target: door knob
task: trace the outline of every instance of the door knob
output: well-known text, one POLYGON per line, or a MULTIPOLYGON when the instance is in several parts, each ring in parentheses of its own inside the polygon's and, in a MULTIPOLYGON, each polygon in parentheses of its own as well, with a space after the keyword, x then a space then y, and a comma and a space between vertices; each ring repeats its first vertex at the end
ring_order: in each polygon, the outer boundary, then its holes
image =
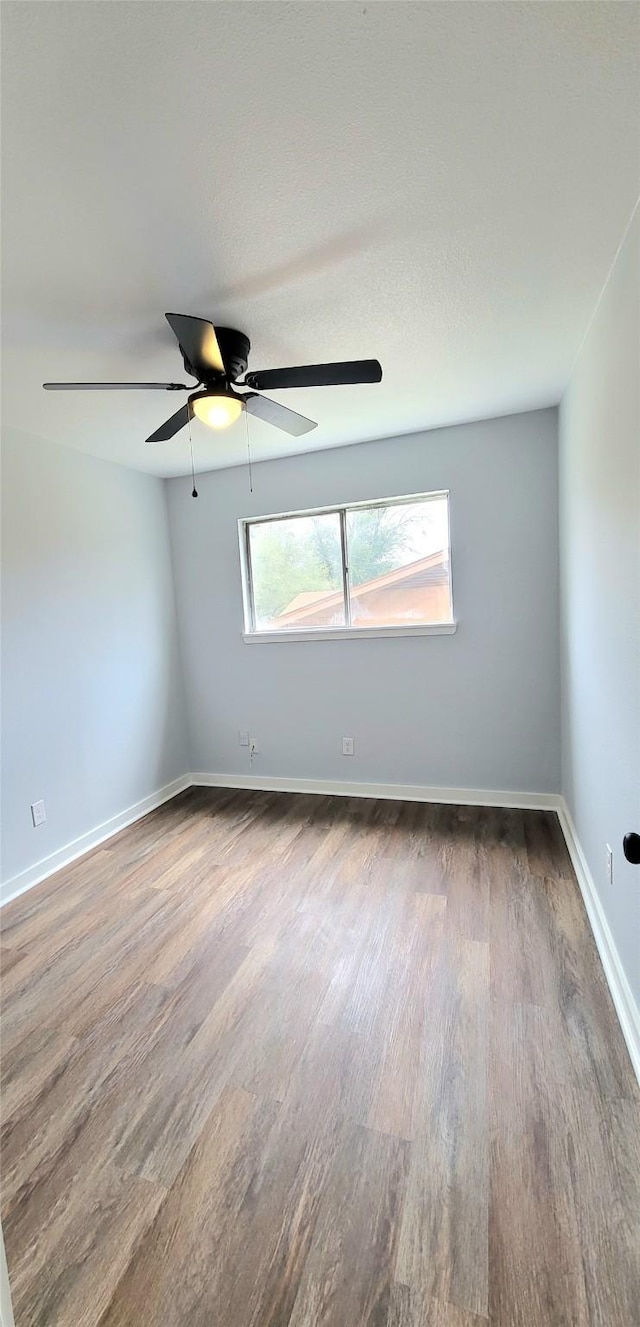
POLYGON ((625 857, 631 864, 640 865, 640 834, 634 832, 630 832, 624 836, 623 843, 623 849, 625 857))

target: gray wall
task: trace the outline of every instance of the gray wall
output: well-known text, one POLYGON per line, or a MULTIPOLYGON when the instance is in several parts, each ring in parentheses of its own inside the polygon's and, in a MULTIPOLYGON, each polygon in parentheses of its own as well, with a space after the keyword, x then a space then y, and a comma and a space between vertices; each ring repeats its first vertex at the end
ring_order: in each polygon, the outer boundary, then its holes
POLYGON ((2 447, 3 513, 2 536, 2 877, 5 881, 173 780, 188 769, 165 492, 163 482, 19 433, 6 432, 2 447), (46 804, 47 822, 35 830, 31 824, 30 803, 43 797, 46 804))
POLYGON ((254 493, 250 494, 246 468, 225 469, 199 477, 199 500, 191 499, 188 479, 169 480, 169 511, 188 715, 191 769, 199 773, 249 773, 248 753, 238 745, 238 729, 249 729, 260 741, 254 775, 548 792, 560 789, 557 521, 557 415, 553 409, 262 463, 254 467, 254 493), (237 523, 239 517, 444 488, 451 490, 452 560, 455 613, 460 626, 453 636, 246 645, 242 639, 242 608, 237 523), (355 736, 356 757, 341 756, 341 735, 355 736))
POLYGON ((563 790, 604 911, 635 997, 640 1003, 640 870, 627 864, 621 851, 624 832, 640 828, 640 218, 637 212, 589 331, 560 410, 560 512, 562 591, 563 760, 563 790), (606 843, 615 848, 613 888, 606 878, 606 843))

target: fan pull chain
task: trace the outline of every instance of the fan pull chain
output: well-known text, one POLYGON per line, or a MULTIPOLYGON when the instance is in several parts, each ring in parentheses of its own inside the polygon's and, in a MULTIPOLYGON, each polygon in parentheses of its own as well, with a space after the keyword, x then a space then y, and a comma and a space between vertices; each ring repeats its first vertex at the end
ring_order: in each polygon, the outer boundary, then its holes
POLYGON ((244 411, 245 418, 246 436, 247 441, 248 463, 249 475, 250 493, 253 493, 252 472, 252 465, 250 445, 250 434, 248 420, 248 415, 246 409, 244 411))
POLYGON ((195 498, 199 497, 195 482, 194 459, 191 426, 191 417, 189 413, 188 422, 189 439, 191 462, 191 468, 193 488, 191 496, 195 498))

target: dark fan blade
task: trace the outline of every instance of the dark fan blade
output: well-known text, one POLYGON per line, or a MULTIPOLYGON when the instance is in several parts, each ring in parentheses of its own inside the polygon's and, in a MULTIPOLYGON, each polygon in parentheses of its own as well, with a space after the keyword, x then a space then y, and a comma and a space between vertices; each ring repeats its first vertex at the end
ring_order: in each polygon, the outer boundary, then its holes
POLYGON ((317 427, 317 423, 266 397, 251 394, 244 397, 247 412, 284 431, 293 436, 300 436, 317 427))
POLYGON ((245 380, 247 385, 258 390, 266 390, 283 388, 343 385, 362 383, 376 383, 382 380, 382 367, 376 359, 284 368, 248 373, 245 380))
POLYGON ((193 410, 190 402, 188 402, 145 440, 148 443, 154 443, 167 441, 183 428, 193 416, 193 410))
POLYGON ((159 383, 155 382, 139 383, 97 383, 81 382, 57 383, 43 383, 44 390, 64 391, 69 390, 148 390, 152 389, 172 391, 187 390, 186 384, 176 383, 159 383))
POLYGON ((212 370, 225 374, 225 368, 214 327, 210 322, 193 316, 170 313, 166 313, 165 316, 175 335, 182 350, 193 370, 195 376, 201 381, 212 370))

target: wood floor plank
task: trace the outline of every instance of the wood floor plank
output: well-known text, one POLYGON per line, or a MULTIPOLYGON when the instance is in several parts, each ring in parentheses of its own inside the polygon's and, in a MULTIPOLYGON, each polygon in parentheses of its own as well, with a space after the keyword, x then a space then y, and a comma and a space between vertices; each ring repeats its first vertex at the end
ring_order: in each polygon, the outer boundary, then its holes
POLYGON ((468 814, 468 808, 447 807, 447 818, 442 820, 442 845, 441 852, 446 890, 448 926, 463 940, 487 942, 489 938, 489 908, 491 881, 501 868, 496 862, 497 845, 494 827, 483 820, 479 826, 468 814))
POLYGON ((496 872, 492 878, 490 894, 490 954, 492 998, 515 1004, 536 1004, 547 1007, 555 1002, 557 981, 554 965, 553 915, 549 906, 543 879, 515 869, 508 874, 496 872))
POLYGON ((237 1042, 234 1079, 251 1091, 278 1101, 284 1100, 294 1070, 304 1048, 310 1029, 328 985, 328 977, 321 962, 317 962, 318 945, 300 946, 306 961, 294 965, 280 949, 264 974, 264 978, 248 1002, 236 1032, 237 1042))
POLYGON ((423 1097, 419 1129, 411 1150, 411 1166, 401 1229, 396 1274, 399 1281, 429 1298, 439 1299, 483 1316, 487 1314, 489 1289, 488 1238, 489 1196, 488 1122, 488 1016, 489 946, 483 943, 450 937, 444 947, 431 985, 430 1018, 425 1034, 423 1097))
POLYGON ((262 1102, 238 1088, 227 1088, 206 1124, 159 1215, 157 1224, 116 1297, 103 1327, 135 1322, 142 1303, 151 1320, 169 1324, 224 1322, 239 1327, 269 1327, 288 1322, 317 1217, 325 1176, 340 1133, 339 1122, 326 1113, 316 1122, 315 1106, 308 1101, 289 1111, 275 1103, 262 1102), (250 1138, 241 1121, 232 1165, 220 1160, 218 1137, 223 1117, 227 1134, 238 1129, 233 1103, 237 1097, 241 1102, 252 1101, 250 1138), (158 1245, 165 1250, 167 1295, 163 1275, 148 1297, 147 1287, 154 1279, 158 1245), (191 1276, 192 1263, 203 1270, 191 1276), (172 1259, 169 1243, 177 1249, 172 1259))
POLYGON ((164 1189, 147 1181, 123 1176, 107 1158, 85 1155, 79 1168, 68 1159, 31 1192, 29 1200, 13 1210, 2 1224, 11 1271, 11 1283, 16 1327, 94 1327, 126 1270, 138 1244, 152 1222, 164 1196, 164 1189))
POLYGON ((342 1135, 343 1119, 328 1108, 323 1084, 317 1083, 313 1095, 302 1096, 291 1089, 277 1115, 251 1184, 248 1202, 241 1214, 236 1232, 235 1261, 231 1259, 220 1288, 220 1297, 224 1304, 223 1321, 245 1327, 276 1327, 289 1322, 316 1226, 322 1200, 329 1181, 330 1168, 342 1135))
POLYGON ((409 1145, 399 1140, 373 1132, 350 1122, 345 1122, 342 1137, 333 1161, 311 1246, 290 1320, 290 1327, 341 1327, 345 1323, 361 1326, 387 1323, 397 1239, 409 1158, 409 1145))
POLYGON ((191 1145, 184 1125, 195 1097, 199 1115, 209 1109, 198 1062, 192 1065, 190 1076, 181 1073, 181 1053, 186 1056, 195 1036, 245 956, 231 950, 220 956, 206 979, 171 992, 158 986, 134 985, 111 1003, 103 1002, 102 1016, 80 1039, 38 1028, 23 1044, 21 1052, 3 1056, 3 1075, 7 1074, 7 1097, 3 1092, 3 1200, 10 1203, 17 1189, 52 1167, 74 1139, 88 1131, 97 1149, 120 1156, 133 1172, 140 1171, 171 1134, 179 1159, 191 1145), (166 1110, 168 1092, 180 1104, 174 1116, 166 1110), (15 1059, 27 1066, 21 1073, 10 1073, 15 1059))
POLYGON ((19 1327, 356 1327, 633 1327, 640 1295, 637 1232, 640 1220, 639 1095, 560 829, 552 813, 217 789, 187 791, 7 906, 2 913, 2 1160, 0 1198, 19 1327))
POLYGON ((241 1210, 256 1167, 256 1158, 278 1108, 236 1088, 227 1090, 202 1129, 200 1137, 167 1198, 100 1319, 100 1327, 130 1327, 134 1323, 156 1322, 168 1327, 208 1327, 216 1318, 220 1278, 233 1245, 233 1220, 241 1210))
POLYGON ((552 876, 573 880, 573 870, 569 853, 557 816, 553 812, 539 811, 528 811, 523 821, 528 867, 533 876, 552 876))
POLYGON ((563 1075, 570 1076, 575 1084, 589 1093, 595 1091, 599 1097, 609 1099, 626 1098, 634 1100, 640 1110, 640 1087, 630 1069, 630 1063, 585 910, 576 881, 544 876, 543 882, 550 918, 546 950, 550 954, 553 989, 551 1007, 556 1014, 557 1036, 556 1058, 564 1062, 563 1075))
MULTIPOLYGON (((135 1102, 129 1092, 139 1064, 144 1062, 161 1033, 170 1010, 166 992, 158 988, 143 987, 127 994, 84 1039, 66 1038, 58 1032, 58 1058, 51 1078, 43 1077, 34 1093, 28 1088, 29 1102, 20 1104, 20 1080, 13 1080, 15 1113, 10 1115, 3 1109, 1 1141, 2 1147, 1 1185, 3 1214, 26 1200, 35 1185, 41 1182, 64 1160, 68 1150, 87 1127, 116 1085, 121 1085, 128 1115, 132 1112, 135 1102)), ((112 1157, 111 1133, 105 1138, 97 1134, 96 1150, 112 1157)))
POLYGON ((121 983, 123 954, 132 952, 140 968, 144 966, 144 939, 147 934, 155 932, 157 942, 162 944, 162 932, 166 930, 166 919, 159 913, 155 891, 151 889, 130 913, 123 912, 107 921, 98 920, 95 931, 88 935, 80 932, 77 943, 67 945, 60 955, 49 953, 45 947, 39 968, 35 951, 27 969, 26 961, 15 969, 17 976, 16 982, 3 989, 3 1007, 2 1014, 3 1048, 9 1049, 18 1043, 29 1028, 37 1023, 40 1011, 45 1012, 47 1022, 70 1028, 73 1017, 81 1011, 86 1001, 93 1003, 101 1000, 103 990, 111 1000, 110 973, 125 989, 129 982, 121 983))
POLYGON ((205 1122, 232 1076, 240 1052, 235 1033, 253 989, 259 983, 270 954, 252 951, 234 969, 207 1016, 201 1019, 201 989, 175 990, 164 1008, 166 1015, 150 1041, 149 1047, 131 1068, 126 1077, 118 1076, 104 1097, 90 1124, 96 1146, 108 1148, 123 1171, 170 1186, 184 1163, 205 1122))
POLYGON ((423 894, 409 895, 402 928, 403 945, 398 944, 392 956, 389 982, 381 1003, 381 1015, 385 1024, 376 1031, 383 1048, 375 1093, 368 1119, 370 1127, 412 1141, 420 1131, 423 1106, 423 1085, 425 1070, 424 1048, 428 1033, 431 985, 441 946, 448 899, 443 896, 423 894))
POLYGON ((77 1047, 77 1039, 64 1030, 55 1030, 45 1027, 35 1027, 13 1050, 2 1053, 2 1124, 26 1115, 37 1100, 49 1094, 77 1047))
POLYGON ((391 1294, 391 1301, 387 1327, 486 1327, 487 1319, 468 1312, 455 1306, 438 1300, 428 1299, 400 1283, 394 1283, 391 1294))
POLYGON ((9 945, 4 946, 0 946, 0 980, 10 972, 12 968, 26 956, 26 950, 22 948, 13 947, 9 945))
POLYGON ((585 1327, 589 1322, 582 1252, 567 1153, 568 1131, 580 1121, 572 1119, 572 1095, 559 1089, 550 1070, 554 1030, 549 1012, 536 1006, 493 1004, 491 1014, 491 1111, 490 1280, 489 1321, 499 1327, 542 1327, 551 1321, 561 1327, 585 1327))
POLYGON ((0 915, 0 928, 4 942, 13 946, 15 932, 19 931, 21 944, 25 946, 40 937, 46 936, 48 942, 62 919, 72 913, 86 912, 88 898, 94 897, 100 886, 100 882, 112 876, 112 859, 105 848, 96 848, 85 856, 37 885, 2 908, 0 915))
POLYGON ((391 888, 388 866, 383 862, 363 874, 364 888, 369 906, 361 922, 361 930, 342 952, 355 960, 347 972, 341 971, 338 985, 331 984, 327 992, 327 999, 319 1009, 319 1020, 331 1028, 345 1055, 339 1085, 339 1095, 335 1107, 341 1115, 365 1125, 373 1109, 383 1064, 385 1044, 381 1029, 387 1022, 390 979, 394 964, 394 938, 405 914, 407 891, 403 888, 391 888))
POLYGON ((640 1305, 640 1202, 638 1196, 638 1177, 640 1173, 640 1136, 636 1104, 625 1100, 607 1101, 605 1108, 590 1095, 580 1091, 572 1100, 571 1122, 566 1141, 567 1157, 584 1277, 588 1321, 600 1327, 618 1327, 633 1322, 640 1305), (625 1276, 620 1275, 620 1267, 625 1268, 625 1276))

